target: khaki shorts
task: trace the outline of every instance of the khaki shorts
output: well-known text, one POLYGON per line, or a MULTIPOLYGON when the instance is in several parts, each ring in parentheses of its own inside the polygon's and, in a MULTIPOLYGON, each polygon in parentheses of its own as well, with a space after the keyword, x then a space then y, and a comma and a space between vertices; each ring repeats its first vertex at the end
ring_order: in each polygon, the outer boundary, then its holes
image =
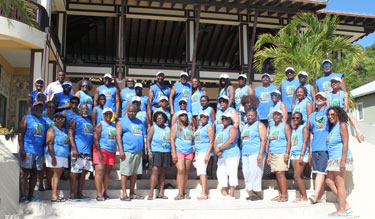
POLYGON ((288 171, 288 169, 287 165, 284 161, 284 154, 270 154, 270 162, 271 172, 282 171, 288 171))
POLYGON ((134 174, 142 174, 142 151, 138 151, 140 152, 125 152, 125 159, 124 161, 120 161, 120 173, 121 175, 130 176, 134 174))

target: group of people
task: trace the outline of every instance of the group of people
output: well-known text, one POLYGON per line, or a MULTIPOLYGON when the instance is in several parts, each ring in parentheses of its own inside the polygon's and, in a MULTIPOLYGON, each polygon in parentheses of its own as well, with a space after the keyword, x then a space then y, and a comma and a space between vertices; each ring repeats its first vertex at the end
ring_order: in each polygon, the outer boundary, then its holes
POLYGON ((95 170, 95 181, 97 192, 96 201, 103 201, 109 198, 107 192, 110 172, 116 160, 116 152, 119 152, 122 193, 121 200, 126 201, 145 198, 135 193, 136 176, 142 173, 143 154, 151 165, 150 190, 148 200, 153 200, 156 184, 159 190, 154 198, 169 199, 164 194, 165 175, 167 168, 176 165, 178 193, 174 200, 191 199, 186 192, 189 169, 193 163, 202 185, 201 195, 197 199, 202 200, 210 198, 208 187, 207 167, 213 162, 213 156, 217 155, 217 178, 223 199, 234 199, 234 192, 238 182, 238 167, 241 161, 246 189, 251 194, 247 199, 252 201, 261 200, 263 167, 266 161, 277 178, 279 195, 271 200, 282 202, 288 201, 286 173, 291 163, 294 169, 294 177, 302 195, 293 202, 310 201, 315 204, 321 200, 324 192, 324 181, 339 199, 339 210, 330 215, 345 215, 351 210, 346 200, 344 180, 345 172, 353 170, 353 160, 348 145, 348 119, 355 126, 358 140, 363 140, 363 136, 354 117, 348 113, 348 96, 346 90, 344 75, 332 72, 332 61, 324 60, 321 65, 325 75, 316 81, 316 85, 307 84, 308 74, 304 72, 299 72, 296 79, 294 70, 291 66, 285 69, 287 79, 278 86, 271 84, 271 76, 265 72, 261 77, 262 85, 254 89, 247 81, 247 76, 243 74, 238 75, 238 88, 234 89, 227 74, 220 75, 217 102, 217 110, 210 106, 206 89, 202 88, 198 78, 193 78, 189 84, 189 73, 181 72, 180 79, 171 88, 164 84, 165 74, 161 72, 156 73, 156 83, 150 87, 148 96, 144 96, 142 92, 143 86, 132 78, 126 78, 126 88, 121 90, 112 84, 112 74, 105 74, 103 79, 104 83, 96 89, 93 98, 89 93, 92 88, 91 82, 83 79, 78 84, 79 91, 73 95, 71 82, 64 80, 65 76, 63 72, 58 73, 58 81, 51 83, 43 92, 44 82, 41 78, 35 81, 36 90, 30 93, 30 112, 21 120, 20 129, 21 202, 35 201, 33 193, 37 178, 37 171, 42 171, 45 165, 47 178, 52 188, 51 202, 61 202, 66 200, 57 194, 57 186, 64 168, 70 168, 70 200, 87 198, 82 193, 86 173, 95 170), (316 176, 315 183, 315 194, 308 198, 306 192, 303 176, 305 165, 311 161, 316 176), (26 197, 25 186, 29 179, 29 192, 26 197), (129 195, 125 187, 130 179, 130 190, 129 195))

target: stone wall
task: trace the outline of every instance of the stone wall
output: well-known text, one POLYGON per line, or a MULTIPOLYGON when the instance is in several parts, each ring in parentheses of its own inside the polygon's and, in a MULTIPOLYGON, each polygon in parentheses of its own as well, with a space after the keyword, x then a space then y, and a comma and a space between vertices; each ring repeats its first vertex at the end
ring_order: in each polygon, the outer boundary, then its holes
POLYGON ((29 91, 29 77, 27 76, 17 75, 13 75, 12 77, 10 91, 10 96, 8 110, 8 119, 7 123, 9 128, 14 128, 18 127, 17 115, 19 106, 18 105, 18 101, 20 100, 27 99, 29 91))

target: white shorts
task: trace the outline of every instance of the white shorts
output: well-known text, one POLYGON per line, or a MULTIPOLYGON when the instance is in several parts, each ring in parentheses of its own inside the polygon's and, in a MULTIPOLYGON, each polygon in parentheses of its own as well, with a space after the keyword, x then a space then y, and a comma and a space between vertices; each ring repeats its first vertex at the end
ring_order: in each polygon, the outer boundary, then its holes
POLYGON ((257 160, 258 154, 253 154, 255 155, 242 155, 242 169, 244 177, 245 184, 246 186, 246 190, 249 191, 261 192, 262 190, 262 179, 263 171, 266 155, 266 154, 263 155, 262 162, 261 164, 258 164, 257 160))
POLYGON ((55 165, 57 166, 53 166, 52 163, 52 158, 50 154, 46 154, 45 157, 45 159, 46 167, 51 168, 62 168, 60 167, 68 168, 69 165, 68 158, 66 158, 55 156, 57 164, 55 165))
POLYGON ((82 173, 82 171, 86 171, 93 172, 94 169, 93 168, 92 155, 90 154, 79 153, 77 158, 73 157, 72 152, 71 154, 71 173, 82 173))
MULTIPOLYGON (((309 156, 310 155, 304 155, 303 158, 303 162, 306 163, 308 162, 309 156)), ((290 158, 292 160, 299 160, 299 156, 295 156, 291 155, 290 158)))
MULTIPOLYGON (((206 164, 205 161, 206 152, 201 153, 195 154, 195 158, 196 160, 194 164, 196 168, 197 172, 197 176, 203 175, 207 175, 206 168, 207 170, 208 161, 206 164)), ((210 154, 209 157, 209 158, 214 155, 212 154, 210 154)))
POLYGON ((219 188, 228 187, 228 181, 230 186, 237 186, 238 184, 238 168, 240 157, 241 156, 235 156, 237 157, 219 158, 217 164, 218 165, 217 170, 217 176, 218 180, 219 188))

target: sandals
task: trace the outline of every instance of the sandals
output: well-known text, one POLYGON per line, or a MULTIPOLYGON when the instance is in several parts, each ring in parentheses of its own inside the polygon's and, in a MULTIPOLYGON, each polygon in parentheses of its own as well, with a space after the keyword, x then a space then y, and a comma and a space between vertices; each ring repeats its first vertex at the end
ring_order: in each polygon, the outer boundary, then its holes
POLYGON ((184 199, 184 195, 180 194, 179 194, 173 199, 176 200, 183 200, 184 199))
POLYGON ((279 201, 281 197, 279 196, 277 196, 273 198, 272 197, 271 201, 279 201))
POLYGON ((119 199, 122 201, 131 201, 132 199, 128 196, 124 196, 119 199))
POLYGON ((62 197, 57 197, 57 199, 53 200, 50 201, 54 203, 57 202, 66 202, 66 199, 62 197))
POLYGON ((287 202, 288 200, 287 196, 280 196, 280 200, 279 198, 278 202, 287 202))
POLYGON ((134 195, 129 198, 131 199, 140 200, 144 199, 144 197, 136 194, 134 194, 134 195))
POLYGON ((147 200, 153 200, 153 197, 152 196, 148 196, 147 200))
POLYGON ((164 195, 160 196, 157 196, 156 199, 168 199, 168 197, 164 195))
POLYGON ((104 196, 102 195, 103 196, 98 196, 96 197, 96 201, 105 201, 106 200, 104 196))
POLYGON ((206 195, 201 195, 196 198, 199 200, 207 200, 208 198, 208 196, 206 195))
POLYGON ((328 217, 338 217, 345 218, 349 215, 345 214, 341 214, 337 212, 333 212, 329 214, 328 213, 328 217))

